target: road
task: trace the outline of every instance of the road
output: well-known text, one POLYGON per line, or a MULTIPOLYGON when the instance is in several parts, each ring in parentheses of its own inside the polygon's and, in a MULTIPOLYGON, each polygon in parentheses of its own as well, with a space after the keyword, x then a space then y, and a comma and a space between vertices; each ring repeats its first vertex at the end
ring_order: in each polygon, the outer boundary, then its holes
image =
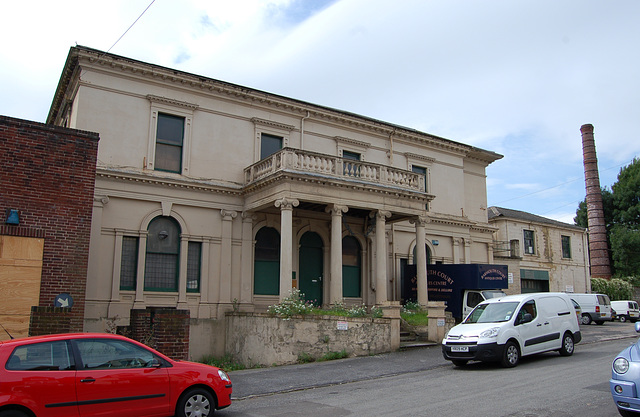
MULTIPOLYGON (((586 343, 577 345, 575 354, 571 357, 561 357, 554 352, 523 359, 516 369, 503 369, 493 364, 473 363, 464 368, 456 368, 446 361, 435 367, 352 382, 260 396, 235 401, 228 409, 220 411, 216 415, 231 417, 249 416, 253 417, 272 416, 447 416, 487 416, 566 417, 570 416, 591 417, 611 417, 619 416, 610 395, 608 385, 611 361, 619 351, 633 342, 633 338, 613 339, 625 335, 633 335, 633 325, 626 323, 607 323, 603 326, 582 326, 586 343)), ((439 354, 439 348, 423 349, 425 355, 439 354)), ((301 368, 301 372, 313 372, 312 368, 301 368)), ((277 370, 273 374, 277 379, 277 370)))

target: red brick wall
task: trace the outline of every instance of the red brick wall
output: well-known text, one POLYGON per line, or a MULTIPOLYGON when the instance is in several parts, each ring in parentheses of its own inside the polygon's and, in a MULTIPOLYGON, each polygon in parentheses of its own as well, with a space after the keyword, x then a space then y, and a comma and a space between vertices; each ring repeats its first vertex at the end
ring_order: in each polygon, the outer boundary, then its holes
POLYGON ((45 238, 39 309, 32 310, 31 327, 42 329, 38 320, 46 320, 50 326, 48 333, 83 330, 84 304, 96 164, 99 134, 64 128, 18 119, 0 116, 0 234, 19 236, 36 236, 45 238), (53 307, 55 295, 68 292, 74 299, 73 307, 61 315, 61 319, 51 321, 49 307, 53 307), (8 209, 19 209, 20 225, 5 225, 8 209))
POLYGON ((151 308, 143 310, 131 310, 130 329, 130 337, 153 348, 175 360, 184 360, 188 359, 189 346, 189 328, 190 314, 189 310, 183 310, 156 308, 151 308))

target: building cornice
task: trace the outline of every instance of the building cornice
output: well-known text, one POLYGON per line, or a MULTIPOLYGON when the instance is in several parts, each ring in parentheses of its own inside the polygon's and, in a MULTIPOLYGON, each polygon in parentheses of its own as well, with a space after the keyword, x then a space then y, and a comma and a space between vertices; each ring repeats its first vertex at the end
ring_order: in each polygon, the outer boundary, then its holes
POLYGON ((232 100, 249 102, 253 105, 259 105, 312 118, 319 122, 334 123, 347 127, 363 130, 383 136, 406 140, 441 149, 488 163, 501 159, 502 155, 415 130, 359 115, 245 87, 124 57, 85 47, 77 46, 71 48, 57 88, 47 121, 47 123, 54 124, 63 106, 64 93, 77 66, 86 66, 109 72, 118 72, 127 76, 150 79, 172 84, 182 88, 190 89, 200 94, 206 93, 225 97, 232 100))

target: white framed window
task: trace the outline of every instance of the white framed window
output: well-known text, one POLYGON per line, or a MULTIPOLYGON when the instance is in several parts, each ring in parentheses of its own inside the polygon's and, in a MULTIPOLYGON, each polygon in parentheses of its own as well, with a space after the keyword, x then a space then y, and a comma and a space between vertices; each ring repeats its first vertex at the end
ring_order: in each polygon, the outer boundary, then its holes
POLYGON ((407 170, 412 172, 417 173, 422 175, 424 179, 424 191, 428 193, 431 189, 431 178, 430 174, 432 165, 435 160, 436 159, 425 156, 417 154, 409 153, 404 153, 407 161, 407 170))
POLYGON ((190 155, 193 115, 198 105, 150 95, 146 98, 151 102, 148 146, 147 155, 145 159, 145 169, 156 170, 188 175, 190 167, 190 155))
POLYGON ((371 145, 370 143, 349 138, 341 137, 337 136, 333 138, 336 142, 337 155, 342 158, 351 160, 366 161, 366 151, 371 145))
POLYGON ((254 124, 254 161, 256 162, 265 158, 277 152, 281 149, 288 147, 290 140, 290 134, 295 128, 294 126, 257 118, 250 119, 254 124))

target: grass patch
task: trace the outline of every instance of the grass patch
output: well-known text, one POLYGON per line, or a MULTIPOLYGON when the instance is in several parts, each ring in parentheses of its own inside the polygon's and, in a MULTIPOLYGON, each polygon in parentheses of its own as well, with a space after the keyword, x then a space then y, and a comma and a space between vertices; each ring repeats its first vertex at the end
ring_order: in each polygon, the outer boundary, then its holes
POLYGON ((343 351, 335 352, 337 351, 328 352, 318 359, 318 361, 325 361, 341 359, 348 358, 349 355, 347 353, 345 349, 341 350, 343 351))
POLYGON ((236 361, 233 355, 227 354, 222 357, 215 357, 211 355, 207 355, 202 358, 200 362, 208 365, 217 367, 227 372, 233 371, 242 370, 246 369, 246 366, 236 361))
POLYGON ((422 306, 417 303, 407 302, 403 307, 401 311, 401 315, 402 319, 410 325, 415 326, 424 326, 428 325, 428 314, 426 310, 424 310, 422 306))

